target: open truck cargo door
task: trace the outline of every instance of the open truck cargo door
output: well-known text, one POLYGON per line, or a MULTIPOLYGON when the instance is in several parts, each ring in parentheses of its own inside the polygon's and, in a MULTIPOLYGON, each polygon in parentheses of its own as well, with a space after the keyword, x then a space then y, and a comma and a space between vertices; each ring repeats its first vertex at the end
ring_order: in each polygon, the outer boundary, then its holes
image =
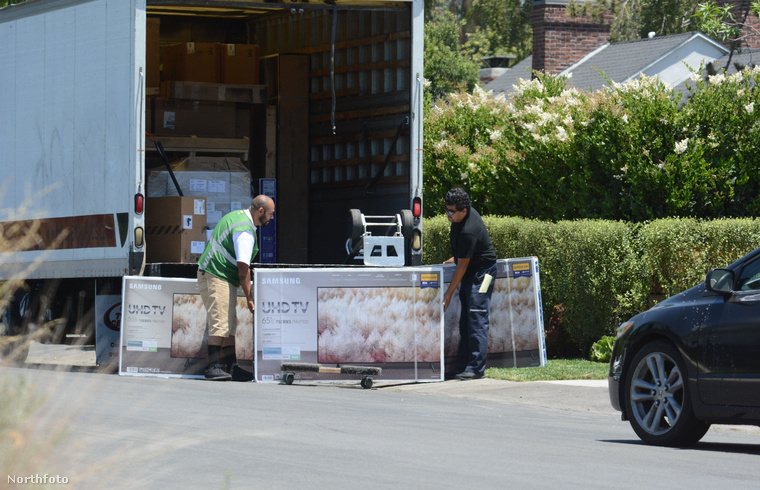
POLYGON ((0 10, 0 106, 0 146, 3 150, 2 168, 5 185, 0 193, 0 223, 8 240, 31 234, 36 238, 11 254, 3 251, 0 261, 0 280, 21 276, 29 278, 104 277, 140 273, 143 261, 143 234, 142 195, 144 191, 144 137, 145 0, 64 0, 53 2, 36 1, 9 6, 0 10))

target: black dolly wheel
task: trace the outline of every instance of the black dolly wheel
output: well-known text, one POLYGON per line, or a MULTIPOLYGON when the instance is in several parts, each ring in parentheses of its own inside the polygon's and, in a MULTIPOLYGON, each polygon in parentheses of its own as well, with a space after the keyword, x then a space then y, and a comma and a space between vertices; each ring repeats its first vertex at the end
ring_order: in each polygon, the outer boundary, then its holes
POLYGON ((364 226, 362 220, 362 212, 358 209, 350 209, 349 212, 350 216, 349 221, 348 232, 350 239, 354 242, 360 238, 364 233, 364 226))
POLYGON ((369 377, 365 377, 361 380, 361 384, 362 388, 366 389, 370 389, 372 387, 373 383, 373 379, 369 377))
POLYGON ((290 385, 293 383, 294 379, 294 373, 290 372, 284 375, 284 381, 286 385, 290 385))

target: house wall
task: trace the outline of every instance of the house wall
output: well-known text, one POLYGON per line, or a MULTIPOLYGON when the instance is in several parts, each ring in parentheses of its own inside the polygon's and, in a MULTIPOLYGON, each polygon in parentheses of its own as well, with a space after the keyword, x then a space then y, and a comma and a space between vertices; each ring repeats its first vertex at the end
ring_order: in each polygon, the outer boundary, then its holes
MULTIPOLYGON (((612 19, 610 14, 605 15, 604 24, 588 17, 571 17, 566 14, 567 0, 534 0, 531 15, 531 23, 533 30, 533 69, 547 73, 556 74, 575 63, 592 50, 609 41, 610 26, 612 19)), ((581 0, 576 3, 586 3, 581 0)))

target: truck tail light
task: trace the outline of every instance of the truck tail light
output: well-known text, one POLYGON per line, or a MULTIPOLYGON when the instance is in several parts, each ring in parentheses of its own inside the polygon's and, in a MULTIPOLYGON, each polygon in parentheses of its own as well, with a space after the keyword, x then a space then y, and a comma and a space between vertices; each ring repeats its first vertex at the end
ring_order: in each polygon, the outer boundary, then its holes
POLYGON ((144 196, 141 194, 136 194, 135 197, 135 213, 139 215, 143 213, 144 207, 144 196))
POLYGON ((144 244, 144 231, 142 227, 137 227, 134 231, 134 243, 136 247, 142 247, 144 244))
POLYGON ((412 213, 415 218, 419 218, 421 215, 421 208, 422 206, 420 197, 415 197, 413 200, 412 213))

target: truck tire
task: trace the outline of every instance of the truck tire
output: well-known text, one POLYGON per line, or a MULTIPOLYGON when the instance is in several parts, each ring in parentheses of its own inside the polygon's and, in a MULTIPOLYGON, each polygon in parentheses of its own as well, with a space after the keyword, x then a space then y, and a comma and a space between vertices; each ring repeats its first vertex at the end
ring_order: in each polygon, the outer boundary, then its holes
POLYGON ((28 354, 29 346, 29 337, 27 329, 30 293, 20 288, 14 294, 11 298, 5 310, 2 312, 0 330, 0 364, 13 365, 17 366, 24 365, 28 354))

